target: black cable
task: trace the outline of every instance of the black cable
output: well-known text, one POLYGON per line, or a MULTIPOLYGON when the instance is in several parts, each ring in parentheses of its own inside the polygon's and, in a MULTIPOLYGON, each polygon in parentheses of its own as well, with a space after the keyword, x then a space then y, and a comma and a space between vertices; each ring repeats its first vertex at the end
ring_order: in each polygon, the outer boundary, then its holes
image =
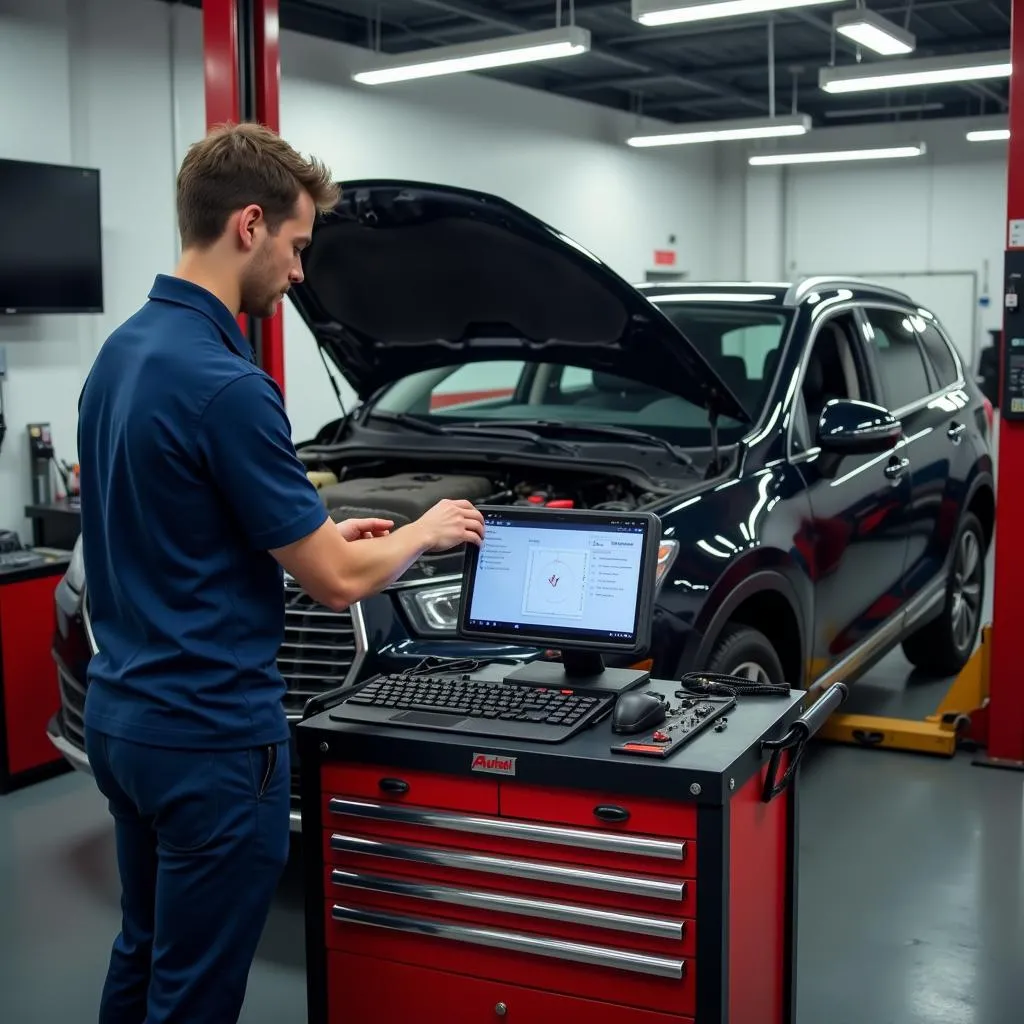
POLYGON ((693 696, 787 696, 790 691, 788 684, 758 683, 744 677, 712 672, 693 672, 682 675, 680 690, 676 692, 676 697, 693 696))

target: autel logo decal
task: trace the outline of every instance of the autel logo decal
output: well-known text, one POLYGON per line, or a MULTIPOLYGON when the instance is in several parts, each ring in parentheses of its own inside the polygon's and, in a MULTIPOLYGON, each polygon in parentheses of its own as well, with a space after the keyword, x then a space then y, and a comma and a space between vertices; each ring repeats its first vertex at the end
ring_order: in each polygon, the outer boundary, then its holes
POLYGON ((470 770, 474 771, 511 776, 516 775, 516 757, 504 757, 479 753, 474 753, 470 770))

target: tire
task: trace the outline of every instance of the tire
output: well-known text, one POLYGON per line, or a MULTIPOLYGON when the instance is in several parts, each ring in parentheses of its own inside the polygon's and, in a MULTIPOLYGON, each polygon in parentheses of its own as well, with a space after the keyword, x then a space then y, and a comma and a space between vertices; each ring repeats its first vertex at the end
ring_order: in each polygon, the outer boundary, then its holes
POLYGON ((947 584, 943 612, 904 640, 902 646, 905 656, 919 671, 941 678, 957 675, 966 664, 974 650, 979 632, 985 588, 985 552, 983 528, 976 516, 968 511, 962 518, 954 540, 953 559, 947 584))
POLYGON ((717 640, 705 667, 705 671, 744 676, 753 680, 766 681, 777 684, 786 682, 779 657, 771 643, 763 634, 753 628, 736 624, 730 624, 725 627, 717 640))

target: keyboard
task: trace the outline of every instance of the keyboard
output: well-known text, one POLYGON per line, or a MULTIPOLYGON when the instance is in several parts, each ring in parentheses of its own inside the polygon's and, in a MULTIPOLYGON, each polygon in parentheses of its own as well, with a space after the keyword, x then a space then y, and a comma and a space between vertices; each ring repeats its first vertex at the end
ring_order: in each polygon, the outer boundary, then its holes
POLYGON ((363 684, 330 712, 330 718, 339 721, 377 724, 392 727, 455 731, 468 734, 545 742, 560 742, 593 723, 611 709, 616 695, 568 689, 559 689, 487 679, 481 680, 468 673, 418 675, 407 673, 377 676, 363 684))

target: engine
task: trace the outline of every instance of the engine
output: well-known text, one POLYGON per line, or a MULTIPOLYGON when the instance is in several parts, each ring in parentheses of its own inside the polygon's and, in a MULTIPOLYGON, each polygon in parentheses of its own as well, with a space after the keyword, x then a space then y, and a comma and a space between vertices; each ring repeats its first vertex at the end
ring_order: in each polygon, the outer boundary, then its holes
POLYGON ((310 477, 319 485, 321 495, 335 521, 353 517, 379 517, 393 520, 397 527, 417 519, 443 498, 466 499, 478 504, 501 505, 532 505, 559 508, 603 509, 613 511, 630 511, 652 496, 637 493, 627 485, 607 478, 582 477, 557 485, 544 481, 499 478, 494 476, 447 474, 428 472, 407 472, 378 477, 367 476, 338 480, 334 473, 310 473, 310 477))

